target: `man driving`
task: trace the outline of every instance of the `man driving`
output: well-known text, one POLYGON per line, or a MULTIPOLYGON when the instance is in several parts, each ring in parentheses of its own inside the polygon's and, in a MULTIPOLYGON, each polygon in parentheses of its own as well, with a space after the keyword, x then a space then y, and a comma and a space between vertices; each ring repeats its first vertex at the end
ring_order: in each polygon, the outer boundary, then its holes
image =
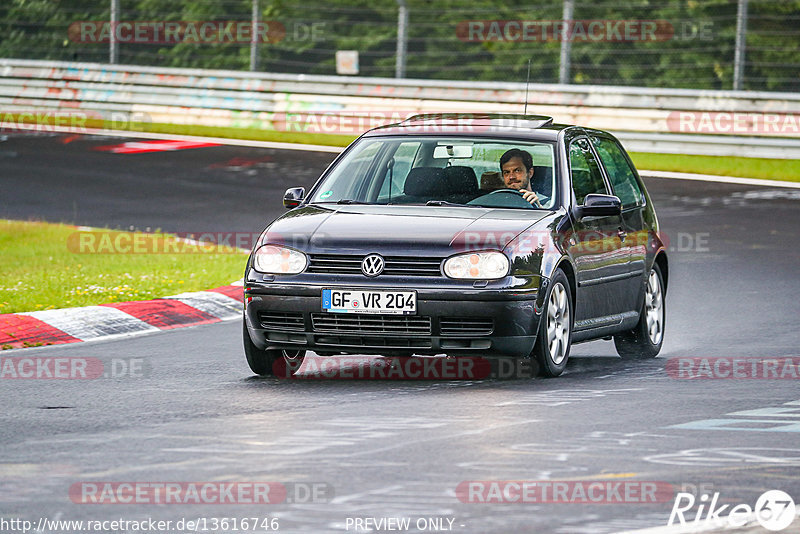
POLYGON ((531 179, 534 173, 532 155, 527 152, 517 148, 513 148, 505 152, 500 159, 500 164, 503 180, 507 188, 518 190, 526 201, 537 207, 542 207, 536 193, 531 190, 531 179))

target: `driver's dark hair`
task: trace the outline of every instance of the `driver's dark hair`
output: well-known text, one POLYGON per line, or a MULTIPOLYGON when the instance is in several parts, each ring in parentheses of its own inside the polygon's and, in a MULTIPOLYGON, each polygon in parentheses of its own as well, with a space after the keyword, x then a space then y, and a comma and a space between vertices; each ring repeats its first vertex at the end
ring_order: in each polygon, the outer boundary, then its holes
POLYGON ((531 154, 518 148, 514 148, 507 151, 501 156, 500 161, 500 168, 513 158, 520 158, 528 172, 533 166, 533 162, 531 154))

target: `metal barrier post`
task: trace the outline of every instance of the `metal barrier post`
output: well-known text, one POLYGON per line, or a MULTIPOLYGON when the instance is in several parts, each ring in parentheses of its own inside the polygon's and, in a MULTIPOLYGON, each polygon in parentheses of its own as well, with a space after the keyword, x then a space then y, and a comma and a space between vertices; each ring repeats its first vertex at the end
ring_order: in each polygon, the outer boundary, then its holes
POLYGON ((744 76, 747 22, 748 0, 738 0, 737 19, 735 48, 733 90, 741 90, 744 76))
POLYGON ((117 40, 117 30, 119 19, 120 0, 111 0, 110 9, 110 26, 109 49, 109 64, 115 64, 119 62, 119 44, 117 40))
POLYGON ((408 16, 408 12, 405 0, 397 0, 398 6, 397 40, 396 63, 395 78, 405 78, 406 62, 407 36, 408 16))
POLYGON ((565 33, 561 35, 561 44, 559 70, 559 84, 568 84, 570 80, 570 73, 571 67, 570 63, 571 43, 571 22, 573 17, 574 7, 574 0, 564 0, 563 9, 562 21, 565 25, 565 33))

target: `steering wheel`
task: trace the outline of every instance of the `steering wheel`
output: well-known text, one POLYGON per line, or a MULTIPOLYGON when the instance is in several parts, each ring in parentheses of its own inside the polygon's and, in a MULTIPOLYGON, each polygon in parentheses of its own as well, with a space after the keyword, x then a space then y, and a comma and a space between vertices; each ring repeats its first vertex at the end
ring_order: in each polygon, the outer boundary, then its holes
POLYGON ((500 188, 502 189, 497 189, 492 191, 487 194, 492 195, 500 193, 510 193, 521 194, 518 189, 508 188, 500 188))
MULTIPOLYGON (((516 194, 521 196, 523 194, 519 190, 511 188, 502 188, 490 192, 488 195, 492 195, 500 193, 501 194, 516 194)), ((531 206, 541 208, 542 206, 542 200, 541 196, 537 192, 537 199, 536 204, 531 203, 531 206)))

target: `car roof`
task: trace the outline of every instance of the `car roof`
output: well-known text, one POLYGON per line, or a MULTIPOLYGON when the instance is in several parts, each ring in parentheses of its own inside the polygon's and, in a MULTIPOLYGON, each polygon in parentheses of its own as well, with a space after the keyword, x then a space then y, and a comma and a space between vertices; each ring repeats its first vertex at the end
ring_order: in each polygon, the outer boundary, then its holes
POLYGON ((541 140, 556 141, 560 131, 578 127, 571 125, 553 123, 553 117, 541 115, 487 113, 468 113, 439 113, 415 115, 401 122, 378 127, 365 133, 364 137, 385 136, 448 135, 482 137, 493 138, 510 136, 541 140))

